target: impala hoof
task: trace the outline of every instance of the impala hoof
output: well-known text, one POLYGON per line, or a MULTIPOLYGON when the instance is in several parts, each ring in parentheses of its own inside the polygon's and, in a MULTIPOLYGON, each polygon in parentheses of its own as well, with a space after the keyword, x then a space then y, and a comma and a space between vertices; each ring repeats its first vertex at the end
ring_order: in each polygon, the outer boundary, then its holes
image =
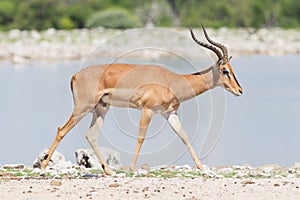
POLYGON ((109 176, 115 176, 116 174, 117 173, 112 170, 108 168, 105 168, 104 171, 105 174, 109 176))

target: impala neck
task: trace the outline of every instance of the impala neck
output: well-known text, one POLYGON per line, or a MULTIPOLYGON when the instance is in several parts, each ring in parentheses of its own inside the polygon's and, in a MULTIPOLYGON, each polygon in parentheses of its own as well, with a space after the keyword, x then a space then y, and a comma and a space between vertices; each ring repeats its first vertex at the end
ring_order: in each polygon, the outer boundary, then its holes
POLYGON ((195 74, 184 75, 186 80, 188 81, 193 90, 191 90, 191 92, 187 97, 186 95, 186 100, 194 97, 199 95, 208 90, 212 89, 218 85, 218 80, 217 75, 214 71, 215 66, 212 66, 200 72, 194 73, 195 74))

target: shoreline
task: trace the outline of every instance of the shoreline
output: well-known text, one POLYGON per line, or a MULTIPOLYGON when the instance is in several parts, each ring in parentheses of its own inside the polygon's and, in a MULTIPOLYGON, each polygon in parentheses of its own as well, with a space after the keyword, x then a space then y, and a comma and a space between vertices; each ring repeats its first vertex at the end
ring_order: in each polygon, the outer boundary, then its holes
MULTIPOLYGON (((43 60, 47 61, 62 60, 80 60, 90 58, 114 58, 126 55, 129 58, 135 57, 148 59, 169 56, 173 53, 180 55, 194 57, 204 56, 202 51, 194 43, 190 37, 188 28, 146 28, 127 30, 114 30, 101 28, 91 29, 59 30, 51 29, 39 32, 34 30, 30 31, 11 30, 7 32, 0 32, 1 41, 0 42, 0 60, 10 60, 14 63, 20 63, 32 60, 43 60)), ((207 30, 211 38, 225 44, 228 48, 231 55, 237 56, 263 54, 264 55, 281 55, 300 54, 300 31, 296 30, 286 30, 278 28, 253 30, 255 29, 234 29, 222 28, 217 30, 208 28, 207 30)), ((202 29, 193 29, 199 39, 203 40, 202 29)))

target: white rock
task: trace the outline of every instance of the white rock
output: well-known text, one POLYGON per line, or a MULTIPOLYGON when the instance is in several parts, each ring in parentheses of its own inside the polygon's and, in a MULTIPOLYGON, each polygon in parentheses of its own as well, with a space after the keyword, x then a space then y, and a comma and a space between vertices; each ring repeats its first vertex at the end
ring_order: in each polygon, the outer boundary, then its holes
POLYGON ((148 171, 143 169, 139 169, 133 174, 138 175, 145 175, 149 172, 148 171))
MULTIPOLYGON (((97 158, 93 151, 89 149, 79 149, 75 152, 77 164, 81 166, 84 166, 88 168, 100 168, 101 166, 101 164, 99 163, 97 158)), ((110 166, 120 166, 121 164, 120 157, 120 153, 110 148, 102 147, 100 147, 100 151, 106 163, 110 166)))
POLYGON ((40 40, 41 38, 41 36, 39 32, 35 30, 34 30, 30 31, 30 33, 31 37, 35 40, 40 40))
MULTIPOLYGON (((49 168, 50 167, 58 168, 56 167, 62 168, 66 168, 72 166, 72 163, 70 161, 66 161, 64 155, 55 150, 48 164, 49 168)), ((40 153, 33 163, 33 167, 36 168, 40 168, 42 163, 44 159, 45 160, 47 156, 46 156, 48 152, 48 149, 46 149, 40 153)))
POLYGON ((300 168, 300 162, 295 162, 294 165, 294 167, 299 168, 300 168))
POLYGON ((16 39, 20 37, 21 33, 21 31, 17 29, 13 29, 9 31, 8 34, 8 38, 12 39, 16 39))
POLYGON ((214 171, 210 170, 205 170, 203 173, 203 175, 206 175, 211 178, 216 178, 218 176, 214 171))

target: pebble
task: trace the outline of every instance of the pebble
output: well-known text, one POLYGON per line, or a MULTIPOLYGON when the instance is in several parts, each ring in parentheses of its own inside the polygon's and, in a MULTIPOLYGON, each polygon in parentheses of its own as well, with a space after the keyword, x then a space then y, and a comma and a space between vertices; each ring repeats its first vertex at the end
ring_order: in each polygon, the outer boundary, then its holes
POLYGON ((142 191, 143 192, 149 191, 149 187, 145 187, 142 191))
POLYGON ((61 186, 62 185, 62 181, 58 180, 51 180, 50 183, 51 186, 61 186))
POLYGON ((110 186, 108 187, 119 187, 121 185, 118 183, 113 183, 108 185, 110 186))

